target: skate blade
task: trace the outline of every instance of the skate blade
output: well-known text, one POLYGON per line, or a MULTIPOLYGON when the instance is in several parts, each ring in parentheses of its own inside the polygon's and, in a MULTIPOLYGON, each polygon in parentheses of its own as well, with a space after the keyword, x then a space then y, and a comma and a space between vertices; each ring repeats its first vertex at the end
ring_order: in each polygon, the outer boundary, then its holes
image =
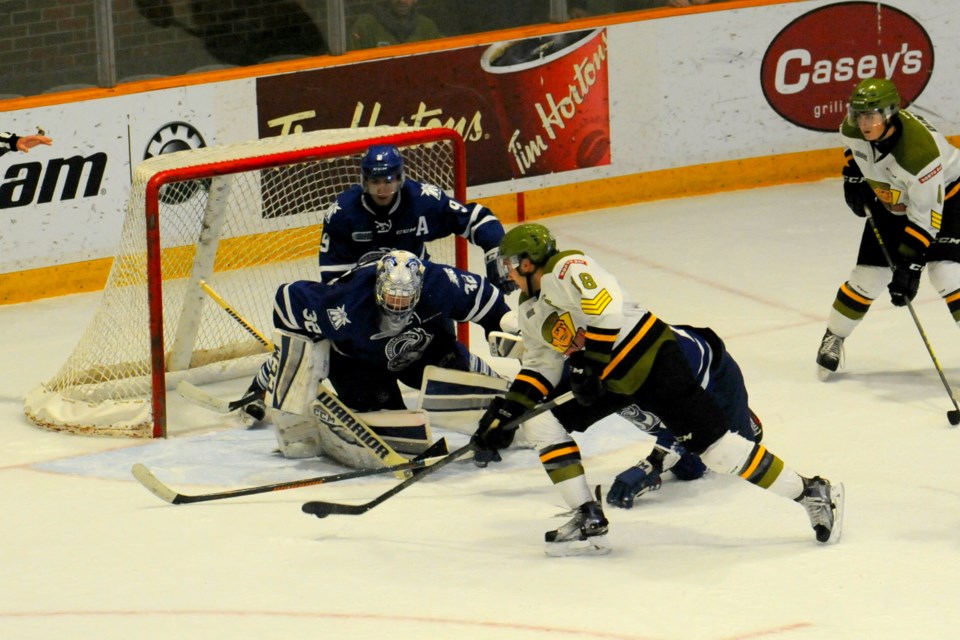
POLYGON ((842 533, 844 511, 845 495, 844 485, 841 483, 831 486, 831 491, 830 495, 834 508, 834 521, 830 536, 824 544, 834 544, 840 540, 842 533))
POLYGON ((586 540, 574 540, 559 542, 546 543, 545 548, 546 556, 555 557, 588 556, 605 555, 610 553, 612 549, 605 535, 588 537, 586 540))
POLYGON ((830 377, 835 372, 825 368, 818 364, 817 367, 817 376, 819 380, 823 382, 827 381, 830 377))

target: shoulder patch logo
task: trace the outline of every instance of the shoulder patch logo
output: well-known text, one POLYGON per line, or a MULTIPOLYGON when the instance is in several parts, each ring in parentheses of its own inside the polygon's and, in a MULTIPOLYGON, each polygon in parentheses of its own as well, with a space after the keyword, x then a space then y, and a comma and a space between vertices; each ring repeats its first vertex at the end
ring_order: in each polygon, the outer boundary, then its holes
POLYGON ((579 264, 586 265, 586 261, 578 258, 573 258, 565 261, 565 262, 557 277, 562 280, 570 267, 575 264, 579 264))
POLYGON ((421 195, 424 197, 430 197, 439 200, 441 199, 442 191, 439 187, 431 184, 421 184, 421 195))
POLYGON ((327 310, 328 318, 335 329, 342 329, 345 325, 350 324, 350 321, 345 310, 345 305, 341 305, 341 306, 327 310))

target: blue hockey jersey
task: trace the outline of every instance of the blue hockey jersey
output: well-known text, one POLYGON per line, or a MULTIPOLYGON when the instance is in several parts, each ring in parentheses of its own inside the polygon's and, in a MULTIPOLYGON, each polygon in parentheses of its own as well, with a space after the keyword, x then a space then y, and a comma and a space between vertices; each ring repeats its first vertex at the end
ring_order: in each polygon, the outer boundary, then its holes
POLYGON ((430 259, 425 243, 457 234, 486 251, 498 247, 504 233, 501 223, 489 209, 479 204, 463 204, 449 197, 439 187, 406 179, 389 211, 380 214, 371 206, 360 185, 356 185, 341 194, 326 214, 319 256, 321 282, 329 282, 356 266, 362 256, 372 251, 400 249, 409 251, 423 260, 430 259))

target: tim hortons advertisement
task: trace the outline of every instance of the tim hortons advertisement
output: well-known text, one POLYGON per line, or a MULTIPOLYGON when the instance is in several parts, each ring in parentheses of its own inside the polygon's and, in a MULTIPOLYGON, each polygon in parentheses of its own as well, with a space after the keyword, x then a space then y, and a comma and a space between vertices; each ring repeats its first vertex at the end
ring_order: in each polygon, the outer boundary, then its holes
POLYGON ((416 126, 443 125, 457 130, 465 139, 468 157, 468 184, 472 186, 610 164, 610 127, 606 28, 522 39, 482 46, 261 78, 256 81, 259 135, 263 137, 323 129, 385 125, 416 126))
POLYGON ((882 77, 893 80, 900 91, 904 107, 913 102, 926 87, 933 72, 934 48, 928 32, 918 20, 902 10, 876 2, 842 2, 815 9, 800 16, 785 26, 768 46, 761 68, 761 81, 763 92, 770 106, 782 117, 795 125, 816 131, 836 132, 846 112, 846 105, 854 86, 863 78, 882 77))

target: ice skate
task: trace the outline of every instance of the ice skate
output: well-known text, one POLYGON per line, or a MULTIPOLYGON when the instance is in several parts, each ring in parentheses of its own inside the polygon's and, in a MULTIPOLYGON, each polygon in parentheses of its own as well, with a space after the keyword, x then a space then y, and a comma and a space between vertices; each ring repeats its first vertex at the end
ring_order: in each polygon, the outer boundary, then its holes
POLYGON ((604 515, 599 499, 588 502, 571 512, 573 516, 571 520, 557 529, 546 532, 545 537, 546 544, 545 551, 548 556, 559 557, 582 555, 602 555, 610 553, 611 549, 606 537, 608 529, 608 521, 604 515))
POLYGON ((803 479, 804 491, 797 500, 806 510, 818 541, 829 544, 837 542, 841 538, 844 501, 844 489, 843 484, 832 485, 829 480, 817 477, 803 479))
POLYGON ((828 328, 823 337, 817 356, 816 361, 818 365, 818 377, 824 381, 839 368, 842 355, 844 338, 832 333, 828 328))

